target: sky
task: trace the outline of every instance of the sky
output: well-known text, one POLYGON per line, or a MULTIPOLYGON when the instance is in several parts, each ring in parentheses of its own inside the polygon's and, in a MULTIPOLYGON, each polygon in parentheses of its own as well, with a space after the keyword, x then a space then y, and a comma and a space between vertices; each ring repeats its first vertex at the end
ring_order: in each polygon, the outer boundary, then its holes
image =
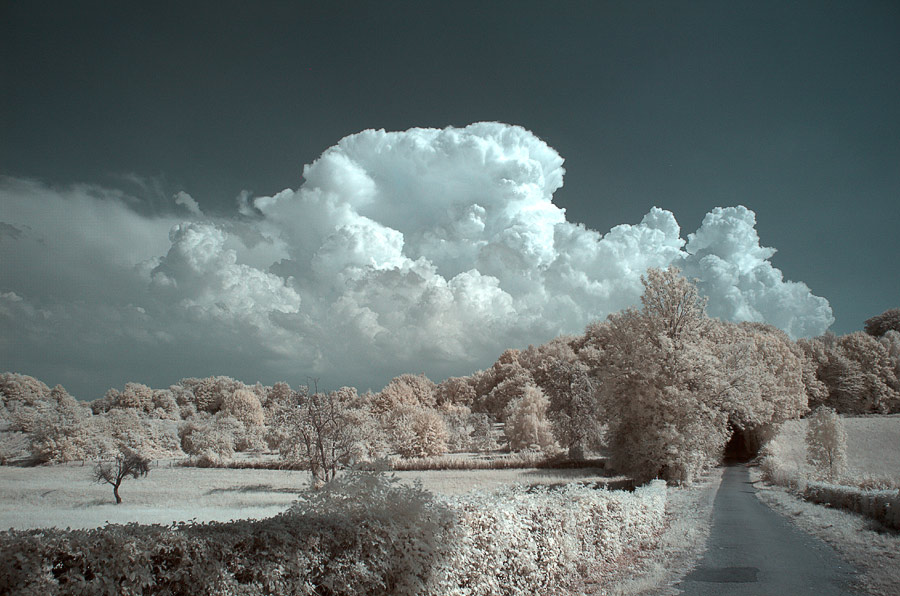
POLYGON ((79 399, 94 399, 130 380, 162 388, 184 377, 226 374, 250 383, 320 379, 320 385, 379 389, 397 373, 422 372, 437 380, 487 367, 505 348, 540 343, 637 302, 645 268, 678 265, 709 295, 709 314, 729 320, 767 320, 796 337, 861 330, 864 319, 900 305, 900 5, 893 2, 375 2, 5 2, 0 3, 0 367, 63 385, 79 399))

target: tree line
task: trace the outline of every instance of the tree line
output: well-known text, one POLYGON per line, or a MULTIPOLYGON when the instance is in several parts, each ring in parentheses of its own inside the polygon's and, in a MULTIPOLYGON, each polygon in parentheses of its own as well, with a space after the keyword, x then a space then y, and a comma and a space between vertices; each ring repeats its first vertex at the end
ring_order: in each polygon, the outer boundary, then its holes
POLYGON ((191 457, 199 464, 216 464, 239 452, 276 451, 285 463, 308 467, 318 483, 328 482, 342 467, 391 455, 407 458, 499 449, 567 452, 573 459, 604 446, 616 468, 642 482, 656 477, 683 483, 719 460, 727 441, 738 434, 750 445, 761 445, 781 421, 801 416, 822 404, 845 414, 900 412, 900 309, 892 309, 866 321, 865 331, 793 341, 777 328, 761 323, 732 323, 710 318, 695 285, 675 268, 647 270, 640 307, 627 309, 589 325, 582 335, 560 336, 540 346, 505 350, 490 368, 437 383, 420 374, 400 374, 379 392, 360 393, 352 386, 324 392, 316 386, 248 385, 229 377, 187 378, 163 390, 132 382, 91 402, 78 402, 60 386, 52 388, 32 377, 14 373, 0 374, 0 462, 26 454, 37 463, 106 459, 128 450, 149 457, 191 457))

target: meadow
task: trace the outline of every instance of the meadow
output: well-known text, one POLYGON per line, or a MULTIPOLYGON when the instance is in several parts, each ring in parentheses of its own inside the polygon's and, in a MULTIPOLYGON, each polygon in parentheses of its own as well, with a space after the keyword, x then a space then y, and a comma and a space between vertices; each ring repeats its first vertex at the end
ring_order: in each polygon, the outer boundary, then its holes
MULTIPOLYGON (((846 448, 846 469, 841 478, 841 483, 864 484, 880 481, 886 484, 894 482, 900 484, 900 414, 885 416, 845 416, 842 420, 847 435, 846 448)), ((798 478, 811 478, 815 476, 814 469, 807 461, 806 433, 807 429, 807 419, 785 421, 767 449, 785 473, 798 478)))
MULTIPOLYGON (((124 481, 121 490, 124 502, 120 506, 114 503, 111 486, 93 483, 92 466, 75 463, 27 468, 0 466, 0 529, 25 529, 47 527, 87 529, 113 523, 125 524, 130 522, 168 524, 174 521, 222 521, 265 518, 283 512, 302 494, 309 490, 310 479, 307 471, 180 467, 172 460, 155 461, 149 475, 141 479, 124 481)), ((390 473, 406 484, 420 483, 423 488, 437 494, 456 495, 475 490, 491 491, 505 485, 557 485, 575 481, 607 483, 621 481, 622 477, 608 478, 599 468, 551 469, 532 468, 495 470, 402 471, 390 473)))

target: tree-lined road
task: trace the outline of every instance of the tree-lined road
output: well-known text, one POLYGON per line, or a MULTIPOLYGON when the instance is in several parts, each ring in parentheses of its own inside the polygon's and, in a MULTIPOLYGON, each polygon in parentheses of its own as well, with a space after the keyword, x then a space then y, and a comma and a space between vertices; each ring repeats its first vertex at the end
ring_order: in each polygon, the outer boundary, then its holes
POLYGON ((688 596, 734 595, 739 596, 793 596, 806 594, 820 596, 851 596, 858 593, 849 589, 855 572, 847 563, 839 558, 829 546, 797 529, 786 519, 763 504, 756 496, 746 465, 732 465, 726 469, 714 503, 713 526, 701 564, 677 586, 688 596))

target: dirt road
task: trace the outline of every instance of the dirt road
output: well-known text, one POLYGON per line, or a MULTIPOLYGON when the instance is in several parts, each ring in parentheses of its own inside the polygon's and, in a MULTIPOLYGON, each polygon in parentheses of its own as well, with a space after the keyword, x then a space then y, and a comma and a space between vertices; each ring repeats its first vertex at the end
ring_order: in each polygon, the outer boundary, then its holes
POLYGON ((714 503, 713 524, 705 553, 699 566, 677 586, 687 596, 727 595, 744 596, 792 596, 799 595, 834 596, 857 595, 849 587, 855 571, 836 555, 829 546, 797 529, 786 519, 758 500, 745 465, 733 465, 726 469, 714 503))

